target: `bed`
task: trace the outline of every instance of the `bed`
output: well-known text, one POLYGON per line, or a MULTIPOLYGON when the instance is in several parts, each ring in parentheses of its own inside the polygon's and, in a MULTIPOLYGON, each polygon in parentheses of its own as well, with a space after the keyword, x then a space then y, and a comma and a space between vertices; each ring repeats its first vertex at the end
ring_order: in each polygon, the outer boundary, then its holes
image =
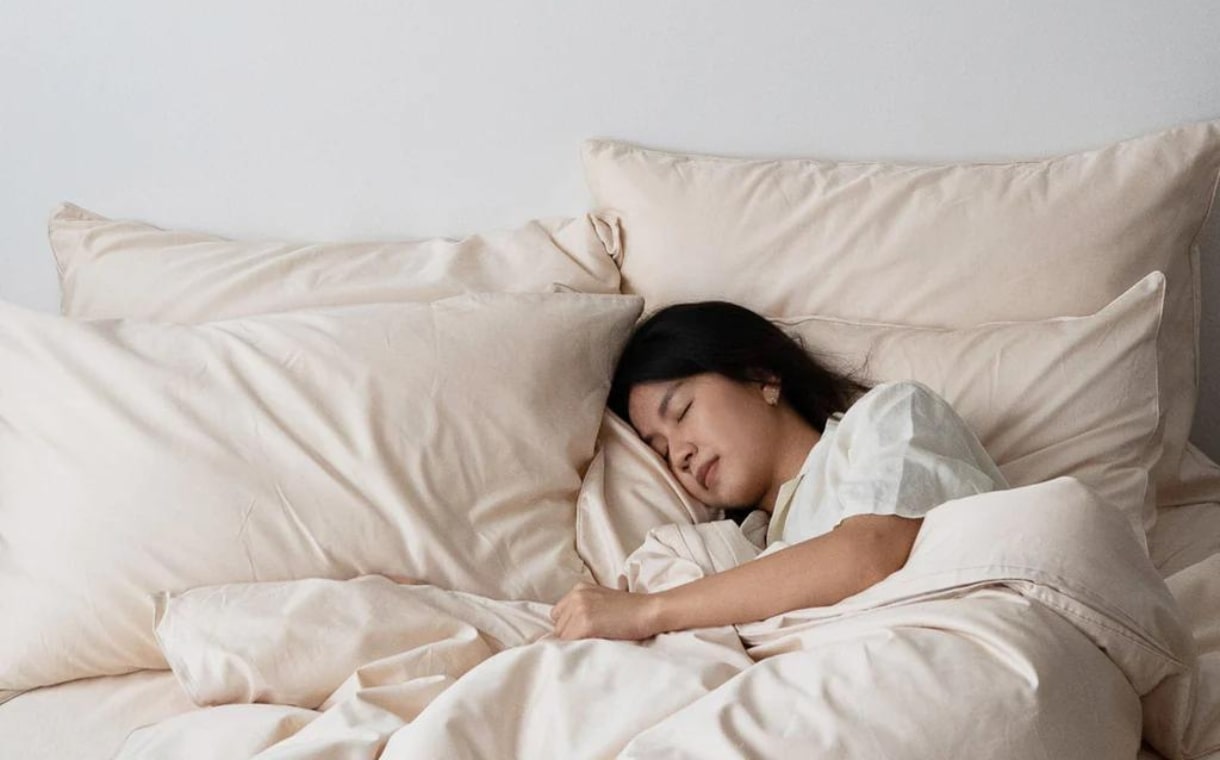
POLYGON ((1220 468, 1188 439, 1198 379, 1199 255, 1220 172, 1220 121, 1192 123, 1083 152, 1011 164, 871 164, 679 154, 603 138, 586 141, 583 162, 595 206, 582 216, 542 219, 466 238, 376 242, 239 240, 109 217, 66 202, 53 210, 48 231, 62 290, 62 316, 5 305, 1 397, 5 561, 0 590, 6 610, 0 731, 6 756, 154 758, 640 757, 933 755, 1202 758, 1220 746, 1220 468), (641 315, 666 303, 708 298, 732 299, 766 314, 821 356, 874 382, 913 377, 942 392, 973 427, 1013 487, 946 503, 929 515, 904 569, 844 602, 735 626, 667 633, 642 642, 557 640, 547 611, 575 583, 591 582, 639 592, 659 591, 784 548, 762 542, 763 512, 738 525, 685 494, 659 457, 603 405, 615 357, 641 315))

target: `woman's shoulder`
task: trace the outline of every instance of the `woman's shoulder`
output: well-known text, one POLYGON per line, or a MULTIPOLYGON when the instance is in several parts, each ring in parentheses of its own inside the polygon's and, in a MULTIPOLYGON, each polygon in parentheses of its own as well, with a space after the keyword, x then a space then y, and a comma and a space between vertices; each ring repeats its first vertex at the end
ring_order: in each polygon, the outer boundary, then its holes
POLYGON ((901 380, 880 383, 868 390, 853 403, 839 421, 836 435, 842 436, 845 442, 870 440, 879 444, 883 441, 895 444, 900 440, 911 441, 954 434, 968 428, 968 424, 944 397, 924 383, 914 380, 901 380))
POLYGON ((879 383, 857 398, 844 415, 843 421, 847 422, 849 417, 857 419, 866 417, 872 418, 896 413, 918 411, 925 414, 953 408, 938 392, 918 380, 900 380, 879 383))

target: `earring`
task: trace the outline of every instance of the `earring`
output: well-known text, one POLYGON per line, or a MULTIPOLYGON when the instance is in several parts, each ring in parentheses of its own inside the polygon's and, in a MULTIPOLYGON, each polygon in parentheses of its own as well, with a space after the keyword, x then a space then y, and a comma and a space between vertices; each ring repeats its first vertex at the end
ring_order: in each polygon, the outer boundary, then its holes
POLYGON ((764 398, 767 404, 774 406, 777 403, 779 395, 779 389, 773 386, 771 386, 764 389, 764 398))

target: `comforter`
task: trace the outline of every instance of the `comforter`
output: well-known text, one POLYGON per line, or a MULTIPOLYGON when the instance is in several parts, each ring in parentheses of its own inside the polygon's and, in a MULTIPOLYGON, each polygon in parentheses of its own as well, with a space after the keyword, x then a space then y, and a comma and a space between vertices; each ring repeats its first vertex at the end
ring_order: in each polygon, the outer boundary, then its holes
MULTIPOLYGON (((955 757, 1088 759, 1136 757, 1142 739, 1168 758, 1188 758, 1220 743, 1215 661, 1205 670, 1173 598, 1124 520, 1075 479, 1061 479, 947 502, 928 513, 905 567, 880 583, 833 606, 795 610, 759 622, 667 633, 641 642, 556 639, 548 616, 550 604, 503 601, 370 575, 348 581, 306 580, 199 588, 158 599, 157 638, 178 679, 197 703, 210 706, 131 733, 118 758, 412 758, 955 757)), ((657 527, 626 561, 620 578, 632 592, 657 592, 785 548, 781 542, 762 549, 731 521, 657 527)))

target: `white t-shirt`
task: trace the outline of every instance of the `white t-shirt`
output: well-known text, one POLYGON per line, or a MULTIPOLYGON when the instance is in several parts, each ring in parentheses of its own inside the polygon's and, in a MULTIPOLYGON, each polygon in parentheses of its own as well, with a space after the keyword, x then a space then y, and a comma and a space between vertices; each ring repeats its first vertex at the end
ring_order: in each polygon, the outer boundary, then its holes
POLYGON ((974 494, 1009 488, 1008 483, 975 435, 947 401, 926 386, 913 380, 878 384, 854 402, 846 413, 837 413, 830 418, 820 439, 812 448, 797 476, 781 486, 766 532, 766 544, 778 539, 791 544, 826 533, 850 516, 869 514, 890 515, 917 518, 944 502, 974 494))

